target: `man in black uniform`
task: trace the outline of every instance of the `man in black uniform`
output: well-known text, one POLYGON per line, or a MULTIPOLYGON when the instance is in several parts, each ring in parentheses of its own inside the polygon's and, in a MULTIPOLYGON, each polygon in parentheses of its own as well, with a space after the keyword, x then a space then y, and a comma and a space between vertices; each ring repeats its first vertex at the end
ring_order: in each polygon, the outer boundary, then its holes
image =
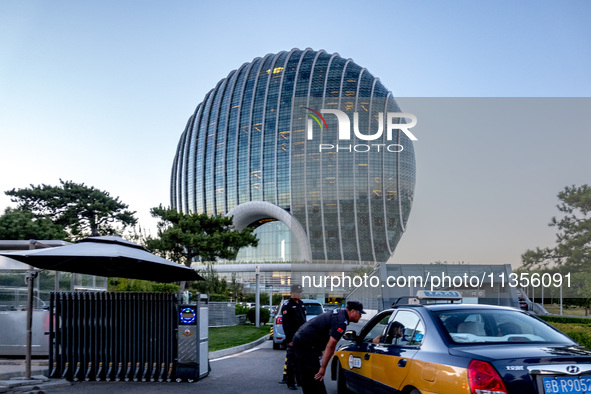
POLYGON ((364 312, 362 303, 355 301, 348 301, 345 309, 336 309, 322 314, 304 324, 296 333, 293 342, 298 375, 304 393, 327 393, 323 382, 324 376, 330 360, 334 353, 337 342, 341 339, 349 322, 358 322, 364 312), (319 367, 319 358, 324 351, 321 364, 319 367))
POLYGON ((298 329, 306 322, 306 315, 305 308, 301 300, 302 292, 302 286, 298 284, 291 285, 291 297, 286 301, 284 303, 282 310, 282 323, 285 335, 285 343, 287 344, 286 361, 286 380, 288 388, 292 390, 297 390, 295 379, 295 359, 293 349, 293 338, 298 329))

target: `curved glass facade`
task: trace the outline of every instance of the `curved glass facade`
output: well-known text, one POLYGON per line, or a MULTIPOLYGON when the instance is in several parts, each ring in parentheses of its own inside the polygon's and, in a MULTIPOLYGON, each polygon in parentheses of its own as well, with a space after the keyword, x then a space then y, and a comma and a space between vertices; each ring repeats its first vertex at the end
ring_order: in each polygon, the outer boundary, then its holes
POLYGON ((386 133, 386 114, 400 111, 390 92, 374 76, 351 60, 321 51, 295 49, 255 59, 233 71, 206 95, 189 120, 178 145, 171 176, 171 205, 178 210, 216 215, 225 214, 238 205, 251 201, 264 201, 280 207, 302 226, 307 236, 313 261, 347 261, 386 262, 393 252, 404 230, 412 205, 415 181, 415 160, 412 141, 398 129, 386 133), (373 134, 383 125, 382 134, 374 140, 359 139, 354 133, 352 139, 344 141, 336 131, 340 126, 335 115, 320 112, 332 109, 340 110, 366 135, 373 134), (390 144, 404 147, 399 151, 385 149, 390 144))

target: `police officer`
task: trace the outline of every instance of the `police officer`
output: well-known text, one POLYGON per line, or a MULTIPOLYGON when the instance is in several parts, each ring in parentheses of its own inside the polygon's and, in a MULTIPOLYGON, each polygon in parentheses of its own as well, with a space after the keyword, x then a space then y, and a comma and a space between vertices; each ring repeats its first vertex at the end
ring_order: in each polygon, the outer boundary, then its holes
POLYGON ((286 376, 285 376, 288 388, 292 390, 297 390, 295 383, 295 359, 293 349, 293 338, 298 329, 306 322, 306 315, 305 308, 301 300, 302 292, 302 286, 298 284, 291 285, 291 297, 286 301, 284 303, 282 310, 282 323, 285 335, 285 343, 287 343, 286 362, 286 376))
POLYGON ((324 376, 330 360, 335 351, 336 345, 344 333, 349 322, 358 322, 364 312, 362 303, 355 301, 348 301, 345 309, 336 309, 322 314, 304 324, 296 333, 293 342, 299 381, 304 393, 327 393, 323 382, 324 376), (319 366, 319 358, 324 351, 321 364, 319 366))

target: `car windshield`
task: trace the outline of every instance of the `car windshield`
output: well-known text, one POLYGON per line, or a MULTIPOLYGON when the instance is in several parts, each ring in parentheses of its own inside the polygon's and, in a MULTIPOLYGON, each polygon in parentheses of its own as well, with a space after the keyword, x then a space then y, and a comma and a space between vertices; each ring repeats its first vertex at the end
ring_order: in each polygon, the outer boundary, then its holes
POLYGON ((525 313, 510 310, 470 309, 472 310, 435 311, 434 314, 442 324, 453 341, 459 344, 494 343, 510 342, 515 343, 563 343, 574 344, 570 339, 543 322, 525 313))
POLYGON ((322 307, 321 305, 317 304, 305 304, 306 314, 309 315, 318 315, 322 313, 323 312, 322 307))

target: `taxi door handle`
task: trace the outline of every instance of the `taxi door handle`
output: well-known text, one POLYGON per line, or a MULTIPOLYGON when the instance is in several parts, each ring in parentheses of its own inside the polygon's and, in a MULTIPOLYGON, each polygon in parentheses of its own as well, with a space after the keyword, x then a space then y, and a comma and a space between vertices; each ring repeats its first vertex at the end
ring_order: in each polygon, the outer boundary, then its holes
POLYGON ((366 354, 365 354, 364 358, 365 360, 369 360, 370 356, 370 354, 368 353, 366 354))
POLYGON ((405 367, 407 363, 407 359, 401 359, 400 361, 399 359, 398 366, 401 367, 405 367))

